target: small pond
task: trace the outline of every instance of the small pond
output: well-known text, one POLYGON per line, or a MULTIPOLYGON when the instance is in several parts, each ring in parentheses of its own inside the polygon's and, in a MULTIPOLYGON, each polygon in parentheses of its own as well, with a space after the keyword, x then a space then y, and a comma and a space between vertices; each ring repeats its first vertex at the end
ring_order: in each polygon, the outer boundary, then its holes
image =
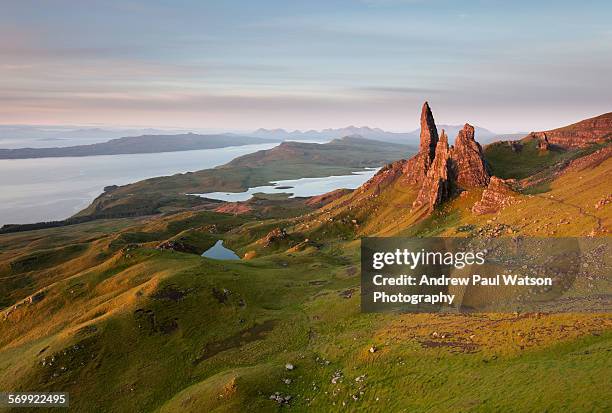
POLYGON ((222 260, 238 260, 241 258, 233 251, 223 246, 223 240, 218 240, 215 245, 210 248, 203 253, 202 256, 213 259, 222 260))

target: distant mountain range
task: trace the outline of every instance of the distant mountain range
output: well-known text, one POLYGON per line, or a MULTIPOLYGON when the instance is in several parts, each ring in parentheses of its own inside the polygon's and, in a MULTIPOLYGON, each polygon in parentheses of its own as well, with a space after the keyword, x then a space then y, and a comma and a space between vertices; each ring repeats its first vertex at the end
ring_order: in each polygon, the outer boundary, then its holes
MULTIPOLYGON (((364 138, 402 144, 418 144, 420 132, 420 128, 409 132, 391 132, 383 130, 379 128, 349 126, 344 128, 300 131, 301 130, 288 131, 281 129, 259 129, 249 134, 251 136, 280 140, 303 140, 307 139, 316 140, 327 140, 347 136, 360 136, 364 138)), ((479 141, 485 143, 495 140, 500 135, 485 128, 475 126, 475 133, 479 141)), ((457 134, 463 127, 463 125, 438 125, 439 132, 444 128, 452 143, 457 134)))
POLYGON ((215 135, 203 135, 188 133, 189 134, 165 135, 146 135, 113 139, 106 142, 65 147, 5 149, 0 149, 0 159, 15 159, 57 157, 77 157, 103 155, 173 152, 204 149, 208 149, 255 144, 272 143, 276 140, 227 134, 215 135))
MULTIPOLYGON (((187 133, 190 130, 178 129, 166 130, 162 129, 146 128, 117 128, 85 127, 65 125, 60 126, 50 125, 0 125, 0 148, 5 148, 9 149, 27 147, 39 148, 53 146, 71 146, 97 143, 128 136, 153 135, 167 135, 187 133)), ((195 131, 190 132, 208 133, 213 132, 195 131)))
MULTIPOLYGON (((327 141, 344 137, 359 137, 367 139, 407 145, 418 145, 420 129, 402 133, 386 131, 378 128, 348 126, 344 128, 300 131, 287 131, 283 129, 259 129, 251 133, 241 134, 226 133, 214 134, 179 133, 149 129, 147 133, 137 136, 133 134, 137 130, 77 129, 70 129, 66 127, 53 127, 21 126, 0 125, 0 159, 13 159, 107 155, 147 153, 173 152, 285 141, 327 141), (106 136, 112 136, 122 133, 133 133, 131 135, 100 142, 106 136), (40 147, 45 144, 49 147, 40 147)), ((501 139, 515 139, 526 134, 500 135, 481 127, 475 127, 475 135, 482 144, 501 139)), ((438 130, 445 130, 452 145, 458 132, 462 129, 463 125, 439 125, 438 130)))

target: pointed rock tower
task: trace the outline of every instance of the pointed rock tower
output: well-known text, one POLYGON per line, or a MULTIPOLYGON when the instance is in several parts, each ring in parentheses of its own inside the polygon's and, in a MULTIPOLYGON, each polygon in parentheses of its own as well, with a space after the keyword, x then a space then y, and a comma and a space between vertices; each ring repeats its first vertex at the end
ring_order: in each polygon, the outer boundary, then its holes
POLYGON ((475 187, 485 187, 489 184, 490 174, 489 168, 485 160, 481 146, 474 140, 474 127, 466 123, 463 128, 458 134, 454 146, 451 150, 451 156, 453 164, 453 172, 457 185, 464 188, 475 187))
POLYGON ((422 107, 420 122, 421 129, 420 134, 420 148, 419 152, 429 154, 429 159, 433 161, 435 156, 438 139, 438 134, 433 115, 429 106, 428 102, 425 102, 422 107))
POLYGON ((421 126, 419 150, 417 154, 405 161, 397 161, 383 168, 372 178, 359 188, 359 192, 363 192, 373 187, 377 188, 374 197, 379 194, 383 189, 397 181, 420 190, 412 206, 412 210, 419 210, 430 214, 436 206, 449 199, 460 189, 466 189, 476 187, 486 187, 490 180, 490 173, 481 146, 474 140, 474 128, 467 123, 458 134, 454 147, 449 147, 447 134, 443 131, 439 138, 432 112, 427 101, 422 106, 420 121, 421 126))
POLYGON ((419 184, 423 182, 434 159, 438 140, 438 134, 433 115, 427 101, 422 106, 420 121, 421 130, 420 133, 420 139, 419 152, 412 158, 407 161, 403 169, 405 180, 410 183, 419 184))
POLYGON ((453 190, 452 185, 451 154, 448 143, 448 138, 446 134, 443 130, 435 149, 435 156, 433 161, 422 184, 421 188, 417 197, 413 204, 413 209, 425 208, 428 213, 432 211, 436 205, 438 205, 451 197, 453 190))

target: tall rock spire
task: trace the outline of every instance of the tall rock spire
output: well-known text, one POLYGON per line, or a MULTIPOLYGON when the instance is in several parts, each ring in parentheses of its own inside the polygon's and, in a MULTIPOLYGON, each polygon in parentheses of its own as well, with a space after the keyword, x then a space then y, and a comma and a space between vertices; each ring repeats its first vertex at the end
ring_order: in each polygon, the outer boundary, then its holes
POLYGON ((452 197, 458 190, 476 187, 486 187, 489 183, 491 175, 481 147, 474 139, 474 127, 466 123, 456 138, 455 145, 449 148, 447 134, 443 131, 439 138, 431 109, 426 101, 422 108, 420 121, 421 125, 419 152, 403 164, 401 171, 404 181, 420 189, 416 199, 413 204, 413 210, 418 209, 425 210, 428 214, 438 205, 452 197))
POLYGON ((431 162, 435 156, 436 147, 438 140, 438 134, 433 115, 427 101, 423 104, 420 119, 420 146, 419 153, 427 153, 431 162))
POLYGON ((474 127, 466 123, 461 131, 459 131, 455 144, 451 152, 454 172, 457 184, 462 187, 486 187, 490 179, 490 172, 482 151, 480 144, 475 141, 474 134, 474 127))
POLYGON ((421 128, 420 133, 420 140, 419 151, 415 156, 408 160, 404 167, 403 172, 405 181, 417 185, 422 183, 426 176, 435 156, 436 146, 438 142, 438 134, 433 115, 427 101, 422 106, 420 121, 421 128))
POLYGON ((431 212, 438 205, 450 198, 452 194, 452 180, 450 151, 446 134, 443 129, 440 137, 435 149, 435 156, 433 161, 422 184, 421 188, 413 205, 413 209, 424 208, 426 212, 431 212))

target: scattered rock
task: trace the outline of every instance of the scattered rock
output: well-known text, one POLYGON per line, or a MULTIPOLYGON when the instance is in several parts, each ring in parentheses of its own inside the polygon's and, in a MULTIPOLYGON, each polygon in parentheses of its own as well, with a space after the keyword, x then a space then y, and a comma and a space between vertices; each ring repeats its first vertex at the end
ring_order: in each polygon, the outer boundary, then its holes
POLYGON ((351 298, 354 292, 354 289, 348 289, 339 293, 339 296, 344 298, 347 299, 351 298))
POLYGON ((269 396, 270 400, 274 400, 275 401, 279 404, 287 404, 291 401, 292 397, 291 395, 284 395, 279 392, 275 392, 275 393, 269 396))
POLYGON ((599 209, 611 203, 612 203, 612 194, 608 194, 600 199, 594 206, 595 209, 599 209))
POLYGON ((218 289, 215 287, 212 288, 212 294, 215 299, 221 304, 225 303, 228 300, 231 293, 232 292, 227 289, 223 288, 224 289, 218 289))
POLYGON ((333 375, 331 379, 331 383, 334 384, 336 384, 342 381, 343 377, 343 373, 341 370, 337 370, 333 375))
POLYGON ((272 244, 276 242, 287 238, 287 231, 283 228, 276 228, 271 231, 264 237, 257 242, 265 247, 270 247, 272 244))
POLYGON ((295 366, 293 364, 289 363, 288 362, 285 366, 286 370, 287 370, 291 371, 295 369, 295 366))
POLYGON ((200 250, 197 248, 182 241, 178 240, 169 240, 164 242, 163 242, 156 247, 156 249, 161 250, 170 250, 180 252, 196 254, 200 254, 200 250))

